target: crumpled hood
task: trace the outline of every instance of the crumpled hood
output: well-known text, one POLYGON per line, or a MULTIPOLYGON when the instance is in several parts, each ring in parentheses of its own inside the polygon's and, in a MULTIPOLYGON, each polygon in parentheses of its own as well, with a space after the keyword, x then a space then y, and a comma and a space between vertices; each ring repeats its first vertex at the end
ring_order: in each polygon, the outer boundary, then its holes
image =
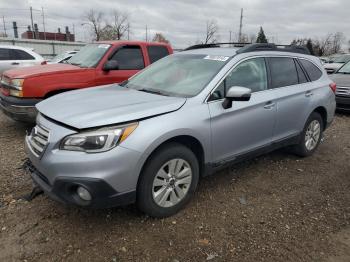
POLYGON ((329 75, 330 79, 332 79, 337 85, 338 86, 350 87, 350 75, 348 74, 334 73, 336 74, 329 75))
POLYGON ((80 67, 68 64, 64 64, 60 63, 62 64, 53 64, 41 65, 26 67, 12 69, 5 71, 4 75, 11 78, 25 78, 42 75, 43 74, 47 75, 48 74, 60 74, 70 72, 74 72, 78 71, 87 70, 84 68, 80 68, 80 67))
POLYGON ((66 92, 52 97, 41 102, 36 105, 38 111, 44 115, 57 121, 76 128, 81 129, 121 123, 132 121, 178 110, 185 102, 186 98, 170 97, 153 94, 126 88, 115 85, 107 85, 107 86, 88 88, 81 90, 66 92))

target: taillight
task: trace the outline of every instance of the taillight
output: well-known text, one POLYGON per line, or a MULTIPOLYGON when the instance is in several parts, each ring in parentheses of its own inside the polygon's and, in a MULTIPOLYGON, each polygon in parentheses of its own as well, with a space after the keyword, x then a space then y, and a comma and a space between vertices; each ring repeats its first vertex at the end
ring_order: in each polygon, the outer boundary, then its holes
POLYGON ((42 60, 41 65, 46 65, 47 63, 47 61, 43 61, 42 60))
POLYGON ((336 83, 332 82, 334 83, 329 84, 329 86, 334 93, 336 92, 336 86, 337 88, 336 83))

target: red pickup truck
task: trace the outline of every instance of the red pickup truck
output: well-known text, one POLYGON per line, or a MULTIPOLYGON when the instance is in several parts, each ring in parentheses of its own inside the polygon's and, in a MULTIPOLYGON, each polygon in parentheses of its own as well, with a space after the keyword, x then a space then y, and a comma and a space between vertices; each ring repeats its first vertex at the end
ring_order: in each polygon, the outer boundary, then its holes
POLYGON ((61 64, 55 64, 43 65, 5 71, 1 78, 0 106, 3 112, 13 119, 21 121, 34 122, 37 112, 35 108, 35 104, 53 95, 67 91, 77 89, 115 83, 119 83, 129 78, 140 70, 163 57, 174 52, 169 44, 132 41, 105 41, 86 45, 75 55, 65 63, 61 64))

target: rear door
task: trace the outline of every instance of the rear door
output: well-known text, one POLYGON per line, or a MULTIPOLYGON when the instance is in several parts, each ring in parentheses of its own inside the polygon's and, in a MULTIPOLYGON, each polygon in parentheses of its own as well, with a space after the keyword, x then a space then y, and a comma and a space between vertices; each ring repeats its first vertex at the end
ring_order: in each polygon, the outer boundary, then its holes
POLYGON ((273 141, 278 141, 293 137, 301 131, 308 113, 309 105, 311 101, 310 99, 312 92, 310 84, 304 71, 297 60, 291 57, 269 57, 268 60, 271 78, 271 87, 276 98, 277 108, 277 117, 273 137, 273 141))
POLYGON ((111 70, 107 72, 102 70, 97 70, 96 75, 96 84, 99 85, 115 83, 120 83, 129 78, 144 68, 146 64, 141 47, 138 45, 124 45, 126 46, 118 47, 110 57, 109 60, 113 60, 118 61, 119 69, 115 70, 111 70))
POLYGON ((11 60, 10 53, 10 49, 6 48, 0 48, 0 75, 5 71, 14 67, 14 65, 12 65, 13 61, 11 60))
POLYGON ((14 65, 14 67, 21 67, 32 66, 40 63, 35 59, 36 58, 24 50, 16 49, 10 49, 10 54, 12 62, 12 65, 14 65))
POLYGON ((213 162, 222 161, 231 161, 239 155, 247 153, 270 144, 272 137, 276 114, 275 99, 271 90, 268 90, 268 80, 265 59, 261 57, 256 58, 251 58, 240 63, 234 68, 214 91, 208 101, 208 104, 211 117, 212 143, 213 162), (224 109, 222 105, 223 99, 228 89, 233 86, 241 86, 249 88, 253 91, 249 101, 233 101, 231 108, 224 109))

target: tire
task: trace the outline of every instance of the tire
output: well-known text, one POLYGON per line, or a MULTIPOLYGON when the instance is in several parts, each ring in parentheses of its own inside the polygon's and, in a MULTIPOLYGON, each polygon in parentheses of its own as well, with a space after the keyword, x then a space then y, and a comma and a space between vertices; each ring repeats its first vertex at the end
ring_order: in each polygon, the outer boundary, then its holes
POLYGON ((298 155, 298 156, 305 157, 312 155, 318 147, 322 138, 323 131, 324 129, 324 125, 323 120, 320 114, 316 112, 313 112, 309 117, 301 134, 300 142, 293 148, 294 153, 298 155), (320 129, 317 136, 316 133, 312 133, 312 129, 314 132, 316 129, 320 129), (312 141, 312 143, 311 143, 307 141, 312 141))
POLYGON ((136 204, 141 211, 152 217, 162 218, 173 215, 182 209, 191 199, 196 189, 199 178, 199 165, 198 160, 193 152, 189 148, 177 143, 171 143, 163 146, 153 153, 143 169, 137 188, 137 197, 136 204))

